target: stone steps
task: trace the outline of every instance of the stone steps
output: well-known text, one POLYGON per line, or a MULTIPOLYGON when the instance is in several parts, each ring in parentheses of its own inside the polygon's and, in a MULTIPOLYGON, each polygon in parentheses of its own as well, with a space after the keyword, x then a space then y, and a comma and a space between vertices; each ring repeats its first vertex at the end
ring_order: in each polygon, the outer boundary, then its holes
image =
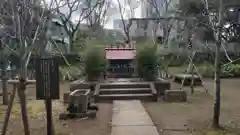
POLYGON ((104 89, 114 89, 129 88, 149 88, 149 83, 131 83, 121 82, 119 83, 109 83, 99 84, 102 86, 99 88, 104 89))
POLYGON ((105 83, 99 84, 96 86, 95 93, 95 101, 100 102, 111 102, 114 100, 133 100, 133 99, 145 101, 157 101, 157 93, 155 88, 153 84, 148 82, 117 82, 115 83, 105 83))
POLYGON ((151 89, 149 88, 122 88, 120 89, 100 89, 100 94, 138 94, 151 93, 151 89))
POLYGON ((111 101, 110 102, 114 100, 133 100, 137 99, 135 100, 151 101, 155 101, 157 100, 157 96, 150 93, 144 93, 142 94, 101 94, 97 97, 94 99, 98 102, 107 102, 111 101))

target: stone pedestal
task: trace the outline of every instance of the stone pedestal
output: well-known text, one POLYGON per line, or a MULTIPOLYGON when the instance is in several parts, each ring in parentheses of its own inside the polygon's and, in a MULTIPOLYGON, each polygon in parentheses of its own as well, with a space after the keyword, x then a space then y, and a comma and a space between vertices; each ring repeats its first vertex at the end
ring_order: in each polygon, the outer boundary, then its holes
POLYGON ((69 110, 71 114, 72 113, 86 113, 88 108, 88 106, 90 103, 90 89, 79 89, 74 91, 69 94, 69 100, 68 98, 69 103, 69 107, 70 106, 74 108, 70 108, 73 110, 69 110))

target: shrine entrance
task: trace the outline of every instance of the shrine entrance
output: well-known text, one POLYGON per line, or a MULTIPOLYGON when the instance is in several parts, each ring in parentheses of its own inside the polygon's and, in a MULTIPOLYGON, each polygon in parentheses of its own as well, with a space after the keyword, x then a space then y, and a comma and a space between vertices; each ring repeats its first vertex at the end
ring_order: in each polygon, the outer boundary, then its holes
POLYGON ((135 73, 135 69, 133 65, 133 61, 135 56, 136 51, 135 47, 129 46, 130 45, 125 45, 125 46, 121 48, 119 47, 111 47, 105 48, 106 58, 107 59, 109 64, 107 76, 110 77, 114 77, 119 78, 123 77, 126 78, 133 77, 135 73))
POLYGON ((129 76, 129 77, 133 75, 134 71, 134 67, 133 67, 131 62, 133 61, 129 60, 110 60, 109 63, 110 67, 109 65, 109 69, 108 72, 111 73, 116 74, 117 76, 117 74, 121 76, 121 75, 124 76, 129 76))

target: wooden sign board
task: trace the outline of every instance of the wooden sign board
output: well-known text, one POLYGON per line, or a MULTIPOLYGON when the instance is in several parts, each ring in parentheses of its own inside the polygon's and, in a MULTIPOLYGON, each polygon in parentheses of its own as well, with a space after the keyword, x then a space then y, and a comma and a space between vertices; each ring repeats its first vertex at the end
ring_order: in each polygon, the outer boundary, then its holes
POLYGON ((56 59, 54 58, 37 58, 35 62, 36 80, 36 99, 39 100, 43 100, 48 98, 53 99, 58 99, 60 98, 59 93, 59 65, 56 59))

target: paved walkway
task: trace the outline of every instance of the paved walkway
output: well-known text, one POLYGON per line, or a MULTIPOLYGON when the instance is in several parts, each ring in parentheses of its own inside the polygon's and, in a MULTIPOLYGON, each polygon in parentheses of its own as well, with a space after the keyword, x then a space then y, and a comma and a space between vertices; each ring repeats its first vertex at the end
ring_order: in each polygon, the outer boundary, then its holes
POLYGON ((112 126, 111 135, 159 135, 157 130, 148 114, 145 110, 140 101, 138 100, 131 100, 129 101, 113 101, 113 107, 112 126))

